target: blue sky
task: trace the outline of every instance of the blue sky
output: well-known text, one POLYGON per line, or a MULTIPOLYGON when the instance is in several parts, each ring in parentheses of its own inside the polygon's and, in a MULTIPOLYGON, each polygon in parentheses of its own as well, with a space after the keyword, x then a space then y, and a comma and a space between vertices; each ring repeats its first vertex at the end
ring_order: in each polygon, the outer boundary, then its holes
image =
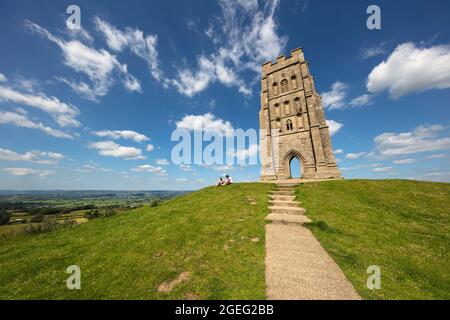
MULTIPOLYGON (((230 173, 236 181, 256 181, 259 177, 260 165, 229 166, 217 165, 177 165, 171 162, 171 150, 177 144, 170 139, 173 130, 181 127, 193 131, 198 127, 258 129, 260 64, 302 46, 318 91, 322 96, 340 168, 345 178, 403 178, 442 181, 450 181, 450 105, 450 3, 446 1, 274 1, 236 0, 232 1, 76 1, 0 1, 0 189, 194 189, 213 184, 221 174, 230 173), (68 30, 66 8, 75 3, 81 8, 81 30, 68 30), (381 8, 381 30, 368 30, 366 8, 375 3, 381 8)), ((247 155, 256 150, 247 145, 247 155)))

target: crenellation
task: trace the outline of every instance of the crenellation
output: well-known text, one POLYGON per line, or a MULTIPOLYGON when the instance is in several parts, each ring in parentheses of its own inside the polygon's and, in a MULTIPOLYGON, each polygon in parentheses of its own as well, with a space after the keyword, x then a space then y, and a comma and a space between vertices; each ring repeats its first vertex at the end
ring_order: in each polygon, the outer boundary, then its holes
POLYGON ((301 174, 303 178, 313 179, 318 178, 340 178, 341 176, 334 157, 329 130, 324 115, 321 98, 316 91, 313 77, 310 73, 308 62, 304 59, 303 48, 298 48, 291 51, 291 57, 280 55, 274 63, 268 62, 262 65, 261 100, 261 106, 260 119, 261 127, 266 129, 270 127, 273 131, 261 138, 261 152, 268 157, 262 158, 262 180, 285 179, 291 177, 290 162, 294 157, 299 159, 302 165, 301 174), (277 141, 277 145, 271 145, 277 141))

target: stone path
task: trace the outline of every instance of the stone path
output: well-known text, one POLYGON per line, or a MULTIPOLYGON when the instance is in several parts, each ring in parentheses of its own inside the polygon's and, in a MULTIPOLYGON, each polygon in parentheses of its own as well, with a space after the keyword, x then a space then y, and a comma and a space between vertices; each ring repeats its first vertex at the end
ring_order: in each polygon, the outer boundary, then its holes
POLYGON ((276 190, 272 192, 270 203, 270 214, 265 218, 273 223, 266 225, 266 256, 265 260, 266 294, 268 299, 305 300, 315 299, 324 300, 338 299, 347 300, 360 299, 354 288, 337 265, 307 228, 301 224, 312 221, 305 214, 305 209, 299 207, 299 203, 295 199, 294 191, 295 183, 279 183, 276 190))

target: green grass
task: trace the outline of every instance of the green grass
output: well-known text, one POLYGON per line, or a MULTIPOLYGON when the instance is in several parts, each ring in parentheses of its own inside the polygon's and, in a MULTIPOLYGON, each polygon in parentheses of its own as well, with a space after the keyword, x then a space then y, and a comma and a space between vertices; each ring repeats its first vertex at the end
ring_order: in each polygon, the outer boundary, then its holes
POLYGON ((450 299, 450 184, 394 180, 350 180, 348 181, 333 181, 305 184, 298 187, 297 196, 307 210, 307 214, 314 222, 308 226, 341 268, 360 294, 365 299, 450 299), (381 289, 373 291, 366 288, 367 268, 371 265, 378 265, 381 269, 381 289))
POLYGON ((182 299, 191 294, 201 299, 265 299, 264 262, 264 219, 267 214, 267 193, 272 185, 255 183, 251 184, 240 184, 219 188, 209 188, 164 202, 153 208, 145 207, 118 214, 112 217, 97 219, 73 228, 61 229, 45 234, 12 237, 0 241, 0 299, 182 299), (65 283, 68 276, 65 271, 68 266, 76 264, 81 268, 81 290, 68 290, 65 283), (170 293, 160 293, 156 290, 161 283, 172 280, 185 271, 192 273, 189 279, 179 284, 170 293), (259 242, 250 241, 259 236, 259 242), (223 249, 226 244, 229 250, 223 249))

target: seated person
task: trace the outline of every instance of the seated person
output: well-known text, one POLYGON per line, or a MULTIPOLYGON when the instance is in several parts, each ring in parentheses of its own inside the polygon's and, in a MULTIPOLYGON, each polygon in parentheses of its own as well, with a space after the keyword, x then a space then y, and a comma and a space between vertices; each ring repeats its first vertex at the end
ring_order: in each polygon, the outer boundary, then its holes
POLYGON ((225 184, 225 182, 222 177, 220 177, 218 183, 217 181, 216 187, 217 187, 221 186, 225 184))
POLYGON ((228 175, 225 176, 226 178, 225 182, 224 180, 224 185, 228 185, 232 184, 232 178, 228 175))

